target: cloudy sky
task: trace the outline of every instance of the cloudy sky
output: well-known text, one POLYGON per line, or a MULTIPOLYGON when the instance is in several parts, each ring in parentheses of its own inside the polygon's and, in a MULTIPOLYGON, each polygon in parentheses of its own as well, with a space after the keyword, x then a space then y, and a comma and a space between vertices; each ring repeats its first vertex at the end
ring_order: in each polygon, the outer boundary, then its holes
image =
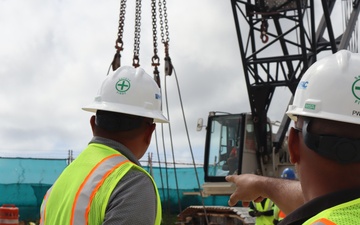
MULTIPOLYGON (((91 114, 80 109, 93 100, 102 81, 105 77, 115 52, 114 45, 117 36, 119 13, 119 0, 96 1, 92 0, 30 0, 1 0, 0 5, 0 79, 0 100, 1 104, 0 117, 0 157, 31 157, 66 158, 69 150, 73 150, 76 157, 92 138, 89 122, 91 114)), ((192 148, 197 162, 202 163, 205 138, 205 131, 196 132, 196 123, 198 118, 206 119, 209 111, 246 112, 250 110, 236 35, 230 1, 208 0, 170 0, 167 4, 170 38, 170 55, 176 71, 192 148)), ((190 151, 181 110, 175 76, 166 77, 166 84, 175 158, 177 162, 191 163, 190 151)), ((141 29, 140 65, 151 75, 152 42, 150 7, 150 1, 143 1, 141 29)), ((124 35, 124 51, 122 55, 122 65, 130 65, 132 61, 134 30, 134 8, 133 1, 128 1, 126 12, 124 35)), ((161 148, 163 142, 160 137, 165 133, 166 158, 172 162, 171 144, 167 125, 163 131, 157 127, 158 142, 161 148)), ((285 107, 279 107, 278 111, 270 112, 273 120, 281 120, 285 107)), ((165 92, 165 81, 162 64, 160 68, 163 92, 165 92)), ((148 151, 154 153, 154 161, 156 157, 155 138, 148 151)), ((160 59, 164 58, 163 49, 160 45, 159 50, 160 59)), ((163 155, 163 148, 158 149, 163 155)))

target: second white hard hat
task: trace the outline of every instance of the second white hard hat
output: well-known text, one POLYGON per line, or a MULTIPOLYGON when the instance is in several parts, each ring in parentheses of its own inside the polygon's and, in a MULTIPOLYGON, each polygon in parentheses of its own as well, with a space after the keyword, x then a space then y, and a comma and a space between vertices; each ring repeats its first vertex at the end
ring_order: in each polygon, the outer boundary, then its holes
POLYGON ((141 68, 136 68, 129 66, 122 66, 115 71, 104 80, 93 103, 83 108, 83 110, 95 113, 97 110, 101 110, 121 113, 149 118, 153 118, 154 122, 167 123, 168 121, 161 111, 161 96, 160 89, 152 77, 141 68))
POLYGON ((296 116, 312 117, 350 123, 356 124, 360 124, 360 54, 355 53, 345 50, 341 50, 330 56, 323 58, 316 62, 306 71, 298 85, 294 98, 293 103, 288 109, 287 114, 291 119, 296 120, 296 116))

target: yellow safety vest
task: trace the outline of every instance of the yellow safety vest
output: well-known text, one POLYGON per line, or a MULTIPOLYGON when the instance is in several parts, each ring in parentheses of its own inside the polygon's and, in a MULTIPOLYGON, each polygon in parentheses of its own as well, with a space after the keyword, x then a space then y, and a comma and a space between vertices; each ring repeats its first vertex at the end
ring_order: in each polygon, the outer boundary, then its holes
POLYGON ((151 180, 152 180, 157 197, 157 212, 155 225, 160 225, 162 214, 160 197, 155 183, 151 176, 143 169, 130 161, 116 150, 104 145, 95 143, 91 143, 63 172, 48 191, 44 198, 41 208, 41 225, 82 225, 100 225, 104 222, 106 208, 111 194, 117 184, 126 173, 131 169, 136 169, 148 175, 151 180))
MULTIPOLYGON (((253 202, 255 210, 256 210, 259 212, 265 212, 271 210, 273 210, 274 205, 272 201, 270 199, 266 199, 266 201, 263 207, 261 202, 253 202)), ((262 215, 263 216, 256 217, 256 225, 272 225, 273 223, 274 216, 272 215, 268 216, 262 215)), ((252 209, 250 209, 250 211, 255 211, 252 209)))
POLYGON ((306 221, 303 225, 345 225, 360 224, 360 198, 353 200, 336 206, 332 207, 321 212, 315 216, 306 221))

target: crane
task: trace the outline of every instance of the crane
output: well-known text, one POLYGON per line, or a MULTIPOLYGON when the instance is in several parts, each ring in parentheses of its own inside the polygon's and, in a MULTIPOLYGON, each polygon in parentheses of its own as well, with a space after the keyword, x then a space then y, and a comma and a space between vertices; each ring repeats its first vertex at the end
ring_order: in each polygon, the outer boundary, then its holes
MULTIPOLYGON (((213 195, 230 195, 235 188, 225 182, 225 176, 229 174, 255 173, 260 175, 278 177, 282 168, 291 166, 287 154, 286 133, 290 124, 290 119, 285 115, 286 107, 276 133, 272 129, 272 122, 268 117, 268 112, 274 96, 275 90, 280 87, 288 89, 290 93, 288 101, 289 105, 302 76, 308 68, 321 57, 334 53, 341 49, 348 49, 354 52, 358 51, 358 32, 359 0, 337 1, 332 0, 230 0, 234 19, 235 26, 251 111, 235 114, 220 112, 210 112, 207 120, 204 163, 205 181, 202 192, 202 196, 213 195)), ((217 223, 236 224, 251 224, 246 211, 240 207, 207 207, 191 206, 179 214, 180 224, 202 224, 217 223)), ((204 126, 199 121, 198 128, 204 126)))
MULTIPOLYGON (((331 14, 337 1, 333 0, 309 1, 304 0, 280 1, 263 0, 249 1, 243 1, 231 0, 237 33, 244 72, 255 130, 259 145, 258 149, 261 155, 269 155, 273 150, 266 147, 266 119, 267 111, 271 103, 274 92, 277 87, 288 87, 293 95, 300 79, 309 66, 317 60, 319 54, 326 52, 334 53, 340 49, 348 49, 357 52, 357 21, 359 13, 359 1, 342 1, 343 7, 349 9, 344 16, 344 29, 342 33, 336 34, 332 23, 331 14), (317 27, 315 23, 315 6, 321 4, 323 12, 322 17, 317 27), (249 26, 247 33, 240 23, 243 18, 249 26), (289 27, 281 26, 284 24, 294 24, 289 27), (261 37, 261 42, 256 41, 257 37, 261 37), (273 29, 268 29, 272 21, 273 29), (273 51, 275 47, 278 51, 273 51), (269 56, 269 52, 274 53, 269 56)), ((290 121, 288 117, 284 116, 274 142, 275 151, 279 150, 284 139, 290 121)))

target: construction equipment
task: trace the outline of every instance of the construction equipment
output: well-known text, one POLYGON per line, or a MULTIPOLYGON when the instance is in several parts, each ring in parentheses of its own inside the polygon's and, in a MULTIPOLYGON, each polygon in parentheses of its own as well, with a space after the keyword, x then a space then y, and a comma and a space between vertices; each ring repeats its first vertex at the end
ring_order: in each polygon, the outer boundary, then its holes
MULTIPOLYGON (((285 114, 286 108, 284 108, 283 119, 279 124, 276 134, 272 133, 272 122, 267 116, 276 88, 285 87, 290 92, 288 102, 292 103, 292 97, 304 72, 319 58, 336 52, 341 49, 348 49, 354 52, 358 51, 358 31, 359 0, 337 1, 333 0, 231 0, 231 2, 249 100, 251 112, 247 113, 233 114, 220 112, 209 112, 207 124, 204 165, 205 177, 205 184, 203 185, 202 196, 213 195, 230 195, 234 190, 230 183, 225 183, 225 175, 232 174, 252 173, 266 176, 279 177, 284 169, 291 166, 288 156, 286 134, 291 120, 285 114)), ((186 208, 179 216, 180 224, 252 224, 245 212, 238 217, 221 208, 197 207, 192 206, 191 210, 186 208), (229 216, 238 218, 236 222, 226 223, 229 216), (218 221, 222 215, 224 221, 218 221)), ((200 121, 197 127, 201 128, 203 126, 200 121)))

